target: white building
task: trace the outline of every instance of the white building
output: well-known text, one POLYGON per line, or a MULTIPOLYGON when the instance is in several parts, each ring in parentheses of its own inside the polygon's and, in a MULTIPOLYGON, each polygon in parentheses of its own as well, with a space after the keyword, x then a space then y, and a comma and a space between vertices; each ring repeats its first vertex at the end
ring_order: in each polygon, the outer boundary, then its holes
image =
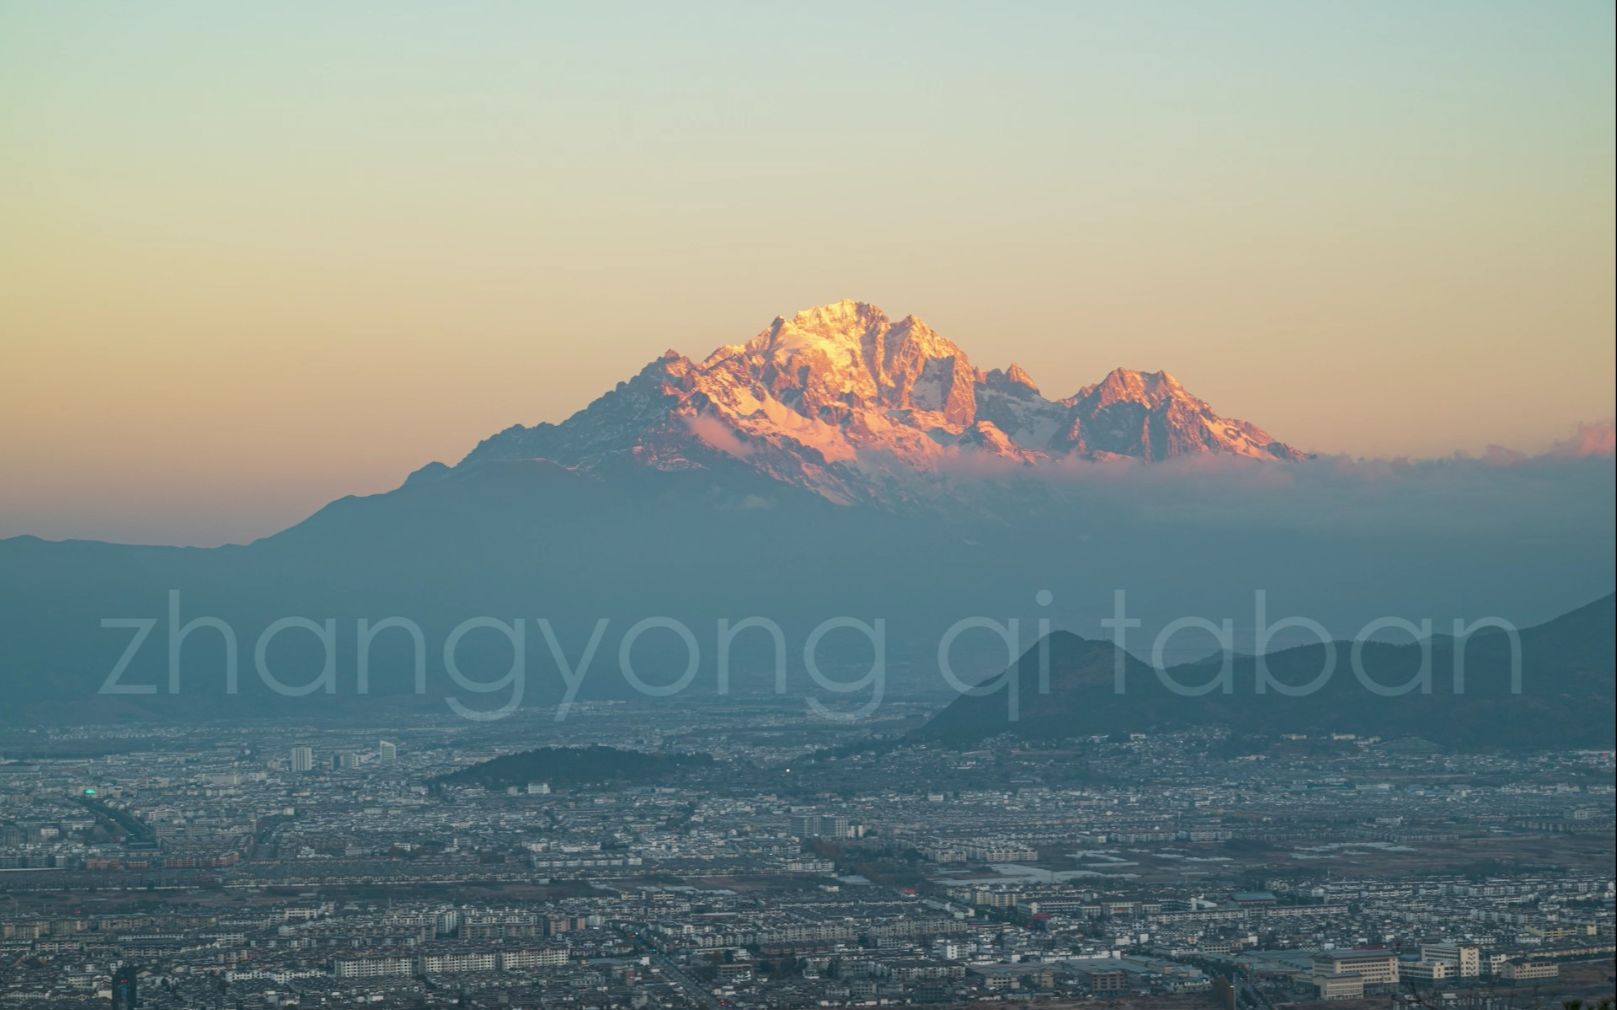
POLYGON ((390 976, 410 976, 413 972, 413 963, 411 959, 403 957, 359 957, 334 959, 332 974, 340 978, 372 978, 390 976))
POLYGON ((1422 943, 1420 947, 1420 960, 1426 962, 1441 962, 1455 969, 1450 973, 1455 977, 1470 978, 1479 976, 1481 972, 1481 953, 1478 945, 1454 942, 1422 943))
POLYGON ((1320 980, 1342 975, 1359 975, 1365 986, 1396 985, 1399 980, 1399 962, 1396 954, 1380 948, 1323 951, 1314 957, 1313 974, 1317 985, 1320 980))

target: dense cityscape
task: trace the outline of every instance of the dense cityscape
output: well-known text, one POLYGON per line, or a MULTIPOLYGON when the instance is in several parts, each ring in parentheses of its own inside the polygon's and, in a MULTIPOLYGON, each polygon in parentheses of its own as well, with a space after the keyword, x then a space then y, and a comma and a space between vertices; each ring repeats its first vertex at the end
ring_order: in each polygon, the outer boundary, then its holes
POLYGON ((1612 992, 1614 764, 1611 752, 1455 753, 1423 741, 1289 733, 1237 738, 1222 730, 1101 736, 1042 745, 998 739, 968 750, 903 740, 928 703, 891 703, 877 720, 851 725, 805 719, 801 709, 769 700, 672 712, 647 705, 589 703, 563 723, 534 710, 491 725, 403 712, 385 729, 336 724, 8 730, 0 752, 0 1006, 47 1010, 87 1007, 782 1007, 1013 1002, 1114 1007, 1546 1007, 1612 992))

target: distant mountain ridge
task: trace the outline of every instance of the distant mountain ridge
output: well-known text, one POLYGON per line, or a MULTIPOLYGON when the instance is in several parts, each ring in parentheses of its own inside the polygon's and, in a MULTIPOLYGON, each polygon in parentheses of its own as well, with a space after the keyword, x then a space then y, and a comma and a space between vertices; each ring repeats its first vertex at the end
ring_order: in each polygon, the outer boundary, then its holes
POLYGON ((702 468, 737 461, 754 471, 841 503, 885 500, 907 475, 991 462, 1029 467, 1069 459, 1158 461, 1194 455, 1224 455, 1285 462, 1306 456, 1247 421, 1223 418, 1166 372, 1143 373, 1120 368, 1069 397, 1048 400, 1019 365, 985 371, 976 368, 960 348, 913 315, 894 321, 872 304, 848 300, 781 317, 746 343, 721 347, 699 363, 672 350, 559 425, 514 426, 486 439, 460 462, 461 468, 501 460, 540 459, 590 470, 625 460, 660 469, 702 468))
POLYGON ((1519 634, 1519 693, 1512 688, 1513 646, 1507 634, 1484 628, 1465 641, 1439 635, 1430 640, 1429 689, 1420 683, 1421 645, 1366 642, 1359 656, 1368 685, 1351 668, 1353 645, 1347 642, 1289 648, 1263 656, 1269 690, 1258 689, 1260 657, 1234 656, 1227 694, 1218 685, 1223 662, 1219 656, 1157 670, 1109 642, 1058 632, 1032 647, 1013 667, 951 703, 919 731, 917 737, 966 744, 1002 734, 1035 740, 1108 733, 1153 731, 1217 725, 1248 733, 1339 732, 1390 737, 1416 737, 1463 747, 1530 746, 1610 747, 1617 738, 1614 671, 1617 667, 1617 599, 1610 595, 1519 634), (1301 691, 1327 669, 1335 672, 1315 689, 1301 691))
MULTIPOLYGON (((754 628, 721 659, 722 622, 766 617, 784 636, 787 691, 814 693, 805 652, 828 620, 884 622, 882 653, 894 692, 941 692, 938 646, 955 622, 974 615, 1089 627, 1120 589, 1151 629, 1181 615, 1244 615, 1255 589, 1337 630, 1386 615, 1543 620, 1617 583, 1611 519, 1617 486, 1609 460, 1566 457, 1360 467, 1301 455, 1247 424, 1222 418, 1167 374, 1118 371, 1064 399, 1048 400, 1018 366, 982 371, 923 323, 850 302, 801 313, 697 363, 672 352, 562 423, 512 428, 483 442, 456 465, 430 464, 387 493, 337 498, 294 526, 246 545, 200 549, 15 538, 0 540, 0 724, 350 712, 367 692, 448 710, 635 696, 622 656, 651 684, 678 680, 686 652, 667 630, 631 637, 650 618, 683 621, 699 641, 692 692, 781 691, 772 637, 754 628), (468 620, 506 621, 526 634, 524 672, 508 692, 471 692, 450 675, 446 649, 486 681, 513 667, 513 646, 491 629, 451 638, 468 620), (259 653, 264 634, 293 617, 336 622, 335 648, 296 628, 259 653), (399 616, 419 626, 421 646, 397 629, 377 637, 362 666, 359 623, 399 616), (288 684, 316 684, 309 695, 280 692, 258 669, 265 662, 288 684), (331 658, 338 683, 311 681, 331 658), (588 677, 566 679, 588 653, 588 677), (224 672, 239 658, 240 692, 224 672), (186 638, 188 621, 219 619, 186 638)), ((815 646, 823 668, 851 678, 873 661, 861 634, 836 631, 815 646)), ((973 679, 1006 667, 1004 643, 976 631, 955 643, 955 668, 973 679)))

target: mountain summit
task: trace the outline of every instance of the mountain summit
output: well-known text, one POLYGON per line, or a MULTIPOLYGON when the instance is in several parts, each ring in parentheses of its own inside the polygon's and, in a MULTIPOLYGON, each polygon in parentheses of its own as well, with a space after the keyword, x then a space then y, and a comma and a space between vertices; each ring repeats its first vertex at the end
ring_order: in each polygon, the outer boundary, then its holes
POLYGON ((1291 461, 1305 456, 1248 422, 1222 417, 1167 373, 1119 370, 1063 399, 1047 399, 1020 365, 986 371, 975 368, 962 350, 914 315, 894 321, 869 303, 847 300, 780 317, 748 342, 721 347, 699 363, 672 350, 562 423, 512 427, 482 442, 461 463, 542 458, 569 467, 594 469, 610 461, 628 460, 665 470, 704 467, 734 460, 768 477, 808 489, 830 500, 844 503, 886 499, 907 477, 986 463, 1026 468, 1065 459, 1154 461, 1208 454, 1291 461))

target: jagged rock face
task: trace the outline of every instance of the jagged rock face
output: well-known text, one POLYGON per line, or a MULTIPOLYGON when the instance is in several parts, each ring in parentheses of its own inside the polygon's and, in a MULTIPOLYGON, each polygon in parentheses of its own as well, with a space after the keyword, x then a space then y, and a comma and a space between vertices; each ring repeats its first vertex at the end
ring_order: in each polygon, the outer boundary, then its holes
POLYGON ((802 414, 837 423, 849 421, 858 411, 875 409, 914 410, 941 413, 948 424, 970 425, 975 415, 975 373, 961 350, 912 315, 892 324, 880 310, 862 303, 844 302, 802 312, 788 320, 777 318, 768 330, 739 348, 723 348, 702 364, 705 369, 726 371, 740 383, 760 382, 777 399, 802 414))
POLYGON ((1165 372, 1145 373, 1119 369, 1067 399, 1048 400, 1019 365, 981 373, 960 348, 911 315, 895 322, 871 304, 845 301, 777 319, 749 342, 721 347, 699 364, 671 351, 563 423, 510 428, 482 442, 461 465, 494 459, 542 458, 584 469, 620 458, 665 469, 706 466, 724 457, 836 501, 883 500, 906 476, 940 471, 955 461, 977 458, 1030 467, 1061 458, 1163 460, 1186 455, 1223 454, 1271 460, 1300 460, 1304 455, 1245 421, 1222 418, 1165 372))
POLYGON ((1191 395, 1167 372, 1142 373, 1117 368, 1098 384, 1084 388, 1068 401, 1069 410, 1057 435, 1048 446, 1051 451, 1065 454, 1116 455, 1158 461, 1180 456, 1212 453, 1289 460, 1300 460, 1304 455, 1248 422, 1220 417, 1207 403, 1191 395))

